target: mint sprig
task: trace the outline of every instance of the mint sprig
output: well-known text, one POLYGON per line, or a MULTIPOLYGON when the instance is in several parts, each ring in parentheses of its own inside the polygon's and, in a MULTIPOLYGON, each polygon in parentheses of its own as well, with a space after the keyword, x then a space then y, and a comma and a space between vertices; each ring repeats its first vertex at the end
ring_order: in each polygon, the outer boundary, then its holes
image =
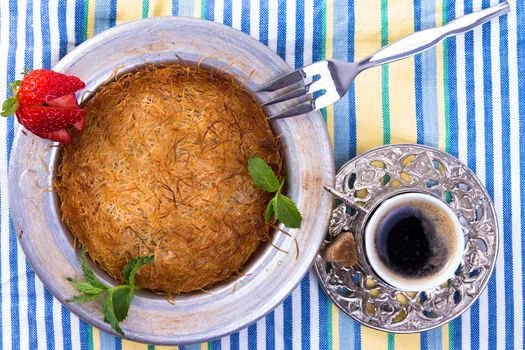
POLYGON ((274 197, 268 203, 265 213, 265 219, 266 223, 279 221, 289 228, 300 228, 302 217, 294 202, 288 197, 281 192, 285 180, 279 181, 273 170, 263 159, 256 157, 251 157, 248 161, 248 170, 254 184, 266 192, 275 193, 274 197))
POLYGON ((123 276, 124 284, 113 287, 109 287, 97 279, 88 262, 85 249, 82 247, 81 260, 81 265, 85 281, 81 281, 77 279, 67 278, 68 281, 82 294, 66 301, 68 302, 91 302, 96 300, 101 294, 106 293, 102 307, 105 322, 110 324, 113 329, 118 333, 123 336, 125 336, 118 322, 122 322, 127 316, 129 309, 134 297, 134 291, 138 289, 135 285, 134 280, 136 275, 140 268, 146 264, 150 263, 154 260, 154 256, 142 256, 133 259, 126 264, 123 270, 123 276))

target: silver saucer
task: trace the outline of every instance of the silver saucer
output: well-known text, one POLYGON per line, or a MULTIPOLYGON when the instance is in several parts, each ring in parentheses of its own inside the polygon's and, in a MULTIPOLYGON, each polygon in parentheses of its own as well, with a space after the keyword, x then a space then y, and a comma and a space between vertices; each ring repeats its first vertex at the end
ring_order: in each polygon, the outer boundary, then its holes
POLYGON ((375 329, 396 333, 409 333, 425 331, 443 325, 461 314, 479 297, 489 280, 497 257, 499 234, 494 208, 488 194, 475 174, 457 159, 443 152, 429 147, 411 144, 401 144, 381 147, 364 153, 345 164, 336 176, 335 188, 326 188, 336 195, 341 202, 332 213, 328 235, 323 247, 332 239, 342 232, 349 231, 354 233, 358 248, 359 261, 357 265, 349 268, 326 262, 320 254, 316 257, 315 268, 323 289, 334 303, 344 312, 360 323, 375 329), (445 284, 435 289, 411 293, 398 291, 378 279, 365 258, 362 236, 369 212, 388 197, 404 192, 414 191, 436 195, 451 206, 460 219, 465 236, 465 248, 462 262, 455 275, 445 284))

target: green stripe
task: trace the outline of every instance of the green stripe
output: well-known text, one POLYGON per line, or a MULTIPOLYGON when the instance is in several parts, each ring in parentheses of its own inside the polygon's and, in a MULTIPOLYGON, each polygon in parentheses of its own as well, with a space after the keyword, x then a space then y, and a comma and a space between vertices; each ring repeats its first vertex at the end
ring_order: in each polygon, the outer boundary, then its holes
POLYGON ((92 326, 88 326, 88 346, 90 350, 92 350, 94 349, 93 338, 93 331, 92 326))
POLYGON ((206 14, 206 0, 202 0, 201 3, 201 8, 200 19, 205 18, 206 14))
POLYGON ((395 338, 393 333, 388 333, 387 341, 389 342, 387 344, 388 350, 394 350, 395 346, 395 338))
MULTIPOLYGON (((382 74, 381 78, 382 82, 382 104, 383 126, 383 144, 390 144, 391 140, 390 116, 389 103, 389 65, 382 65, 382 74)), ((388 0, 381 0, 381 47, 388 45, 388 0)))
POLYGON ((89 0, 84 0, 84 9, 83 28, 83 40, 84 42, 87 38, 88 28, 89 5, 89 0))
POLYGON ((142 3, 142 18, 146 18, 149 17, 149 0, 143 0, 142 3))
POLYGON ((148 345, 148 350, 154 350, 155 349, 154 345, 150 345, 152 344, 148 345))

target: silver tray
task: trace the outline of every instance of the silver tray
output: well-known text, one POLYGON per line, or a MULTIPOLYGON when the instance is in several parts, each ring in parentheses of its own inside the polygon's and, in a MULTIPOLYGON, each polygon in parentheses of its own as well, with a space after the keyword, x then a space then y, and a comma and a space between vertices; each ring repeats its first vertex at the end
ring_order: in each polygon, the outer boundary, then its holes
POLYGON ((335 188, 326 188, 340 198, 341 202, 333 212, 327 239, 323 247, 343 231, 354 232, 358 249, 359 263, 353 267, 345 267, 326 262, 320 254, 315 261, 315 268, 323 289, 340 309, 358 322, 375 329, 396 333, 409 333, 425 331, 442 325, 463 313, 481 294, 488 282, 495 264, 498 248, 499 232, 493 205, 488 194, 475 174, 457 159, 443 152, 426 146, 403 144, 380 147, 364 153, 345 164, 336 176, 335 188), (399 193, 416 191, 435 195, 448 204, 458 216, 462 225, 466 243, 462 262, 455 274, 446 284, 434 289, 412 293, 398 291, 383 282, 377 277, 364 256, 363 234, 369 212, 388 197, 399 193))

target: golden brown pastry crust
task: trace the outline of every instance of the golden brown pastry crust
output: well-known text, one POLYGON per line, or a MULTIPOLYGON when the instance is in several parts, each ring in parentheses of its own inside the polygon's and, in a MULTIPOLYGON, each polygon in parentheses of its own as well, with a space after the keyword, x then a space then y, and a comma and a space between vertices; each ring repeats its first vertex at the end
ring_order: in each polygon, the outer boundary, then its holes
POLYGON ((250 156, 262 157, 280 173, 281 161, 277 140, 272 134, 264 113, 253 97, 232 79, 194 66, 168 65, 159 67, 151 66, 124 75, 101 88, 85 105, 88 111, 87 126, 82 134, 75 137, 73 143, 64 147, 56 187, 60 197, 63 220, 100 267, 119 280, 124 264, 135 256, 155 254, 155 261, 140 270, 136 280, 141 287, 170 292, 185 292, 205 288, 236 273, 268 234, 270 228, 264 223, 263 214, 270 195, 254 187, 247 170, 247 161, 250 156))

